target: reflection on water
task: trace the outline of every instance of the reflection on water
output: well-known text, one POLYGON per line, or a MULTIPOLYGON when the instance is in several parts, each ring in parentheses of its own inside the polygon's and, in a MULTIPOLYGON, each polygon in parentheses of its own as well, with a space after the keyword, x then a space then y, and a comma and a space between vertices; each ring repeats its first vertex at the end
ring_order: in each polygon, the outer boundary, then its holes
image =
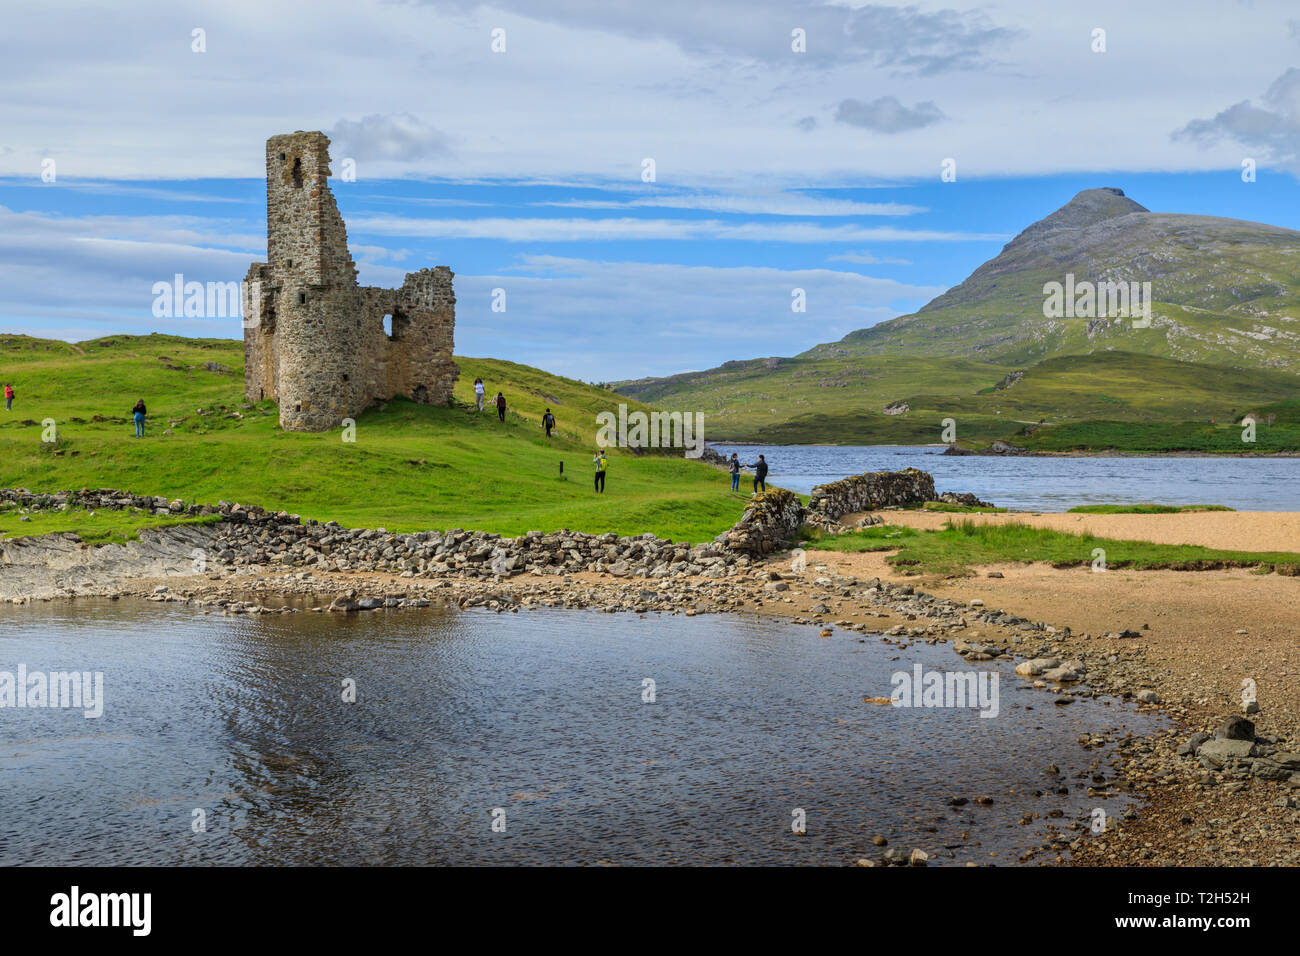
POLYGON ((0 709, 0 863, 336 864, 848 863, 869 850, 877 832, 902 849, 925 848, 935 863, 1012 862, 1043 830, 1019 824, 1023 812, 1087 809, 1123 812, 1121 797, 1087 797, 1081 772, 1100 756, 1077 745, 1077 736, 1119 724, 1142 733, 1156 724, 1116 705, 1083 700, 1057 708, 1047 694, 1022 688, 1008 666, 986 665, 1001 673, 1001 716, 982 720, 974 710, 909 710, 863 704, 862 697, 890 695, 890 675, 919 661, 929 668, 965 666, 947 646, 898 648, 842 631, 825 640, 813 628, 719 616, 682 617, 553 610, 514 614, 431 610, 346 616, 307 614, 261 619, 203 616, 182 606, 82 601, 0 610, 0 667, 104 672, 105 716, 89 721, 78 711, 0 709), (1071 794, 1034 796, 1052 762, 1060 765, 1071 794), (949 796, 993 796, 994 806, 947 807, 949 796), (807 836, 791 833, 792 809, 807 810, 807 836), (342 702, 344 679, 356 681, 357 703, 342 702), (493 808, 505 810, 506 832, 491 831, 493 808), (656 702, 642 702, 644 677, 656 681, 656 702), (205 810, 207 832, 191 832, 195 809, 205 810))
MULTIPOLYGON (((915 467, 933 474, 938 491, 971 492, 998 505, 1020 510, 1061 511, 1081 504, 1155 502, 1169 504, 1220 504, 1240 510, 1300 511, 1300 458, 1256 458, 1112 457, 1104 458, 945 456, 941 447, 895 446, 737 446, 718 444, 710 446, 729 457, 735 451, 743 462, 755 462, 762 452, 770 466, 769 482, 805 494, 815 485, 866 472, 915 467)), ((742 474, 742 488, 750 491, 752 474, 742 474)))

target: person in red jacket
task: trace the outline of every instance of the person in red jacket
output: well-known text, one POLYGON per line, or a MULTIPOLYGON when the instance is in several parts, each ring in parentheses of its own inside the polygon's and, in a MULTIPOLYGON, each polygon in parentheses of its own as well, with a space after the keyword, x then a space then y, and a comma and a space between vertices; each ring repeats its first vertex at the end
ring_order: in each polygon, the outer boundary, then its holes
POLYGON ((4 386, 4 395, 6 407, 6 411, 12 410, 12 405, 15 394, 11 384, 7 382, 4 386))

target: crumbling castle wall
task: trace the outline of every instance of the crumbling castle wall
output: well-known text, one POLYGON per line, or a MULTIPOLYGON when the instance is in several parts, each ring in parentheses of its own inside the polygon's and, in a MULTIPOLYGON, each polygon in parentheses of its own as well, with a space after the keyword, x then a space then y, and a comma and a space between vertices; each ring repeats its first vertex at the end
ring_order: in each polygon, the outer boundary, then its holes
POLYGON ((408 274, 398 290, 358 286, 356 267, 347 248, 346 227, 327 183, 330 174, 327 136, 319 132, 300 132, 272 137, 266 147, 268 246, 268 263, 253 263, 246 277, 244 299, 246 400, 274 399, 280 407, 280 424, 285 430, 327 430, 375 403, 401 394, 423 404, 449 405, 459 368, 452 361, 455 300, 451 270, 444 266, 408 274), (384 329, 384 317, 391 317, 391 334, 384 329))

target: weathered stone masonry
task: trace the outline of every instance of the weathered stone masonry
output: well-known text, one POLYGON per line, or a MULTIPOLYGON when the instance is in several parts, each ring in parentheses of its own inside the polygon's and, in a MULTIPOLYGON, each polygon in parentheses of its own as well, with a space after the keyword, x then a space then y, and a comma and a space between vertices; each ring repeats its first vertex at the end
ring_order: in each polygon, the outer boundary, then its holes
POLYGON ((287 430, 319 431, 338 426, 343 418, 355 416, 374 402, 401 395, 424 404, 449 405, 459 368, 452 362, 455 300, 451 270, 444 266, 408 273, 400 290, 358 286, 356 268, 347 247, 346 227, 327 183, 330 174, 327 136, 320 132, 299 132, 272 137, 266 146, 267 180, 268 263, 253 263, 246 277, 244 295, 246 400, 272 399, 280 406, 280 425, 287 430), (391 334, 384 329, 384 316, 391 316, 391 334))

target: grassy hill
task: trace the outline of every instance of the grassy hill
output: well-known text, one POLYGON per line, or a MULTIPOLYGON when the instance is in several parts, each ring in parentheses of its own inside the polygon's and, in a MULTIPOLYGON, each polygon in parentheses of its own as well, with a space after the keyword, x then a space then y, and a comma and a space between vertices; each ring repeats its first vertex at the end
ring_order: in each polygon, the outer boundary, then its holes
POLYGON ((621 386, 619 390, 664 407, 705 412, 705 432, 711 439, 781 443, 939 443, 942 419, 953 418, 959 442, 979 444, 1007 437, 1022 445, 1025 425, 1112 421, 1131 422, 1157 434, 1171 423, 1232 422, 1248 411, 1277 413, 1277 424, 1300 423, 1300 406, 1284 402, 1300 392, 1300 380, 1283 372, 1211 366, 1119 351, 1054 358, 1018 371, 1010 366, 919 357, 801 358, 730 363, 708 373, 689 373, 647 383, 621 386), (894 415, 885 414, 886 405, 903 402, 909 409, 894 415))
POLYGON ((937 442, 942 417, 955 418, 960 438, 977 442, 1014 435, 1022 423, 1076 423, 1097 420, 1140 423, 1224 421, 1258 404, 1283 401, 1300 393, 1300 232, 1249 222, 1211 217, 1152 213, 1114 189, 1086 190, 1050 216, 1026 228, 993 259, 917 312, 858 331, 793 357, 731 362, 707 371, 620 383, 619 392, 667 407, 705 410, 710 437, 750 442, 937 442), (1068 272, 1079 282, 1152 282, 1152 326, 1135 330, 1129 318, 1045 318, 1043 284, 1064 281, 1068 272), (909 411, 886 416, 885 405, 905 402, 909 411))
MULTIPOLYGON (((316 434, 279 431, 273 403, 243 404, 243 343, 154 335, 114 336, 74 345, 22 336, 0 336, 0 381, 13 382, 17 396, 13 412, 0 418, 0 486, 49 491, 86 487, 111 487, 202 502, 226 500, 254 503, 354 526, 383 527, 393 531, 462 527, 513 535, 532 529, 655 534, 695 542, 711 538, 736 521, 744 504, 721 470, 679 457, 611 450, 606 494, 594 495, 591 480, 596 414, 627 400, 610 392, 514 363, 458 356, 461 371, 452 408, 423 406, 399 399, 358 416, 354 442, 343 442, 340 430, 316 434), (510 405, 506 424, 497 422, 495 411, 474 412, 472 382, 482 376, 491 394, 503 390, 510 405), (134 440, 129 409, 142 396, 151 412, 146 439, 134 440), (558 418, 557 434, 549 442, 539 424, 547 405, 558 418), (41 421, 55 420, 58 442, 43 443, 41 421)), ((35 521, 17 528, 12 516, 0 519, 0 531, 37 530, 35 521)), ((97 530, 93 522, 64 517, 58 526, 97 530)))
POLYGON ((817 346, 805 355, 830 353, 858 356, 896 354, 960 357, 1022 366, 1055 356, 1118 350, 1199 363, 1285 370, 1300 375, 1300 232, 1259 223, 1214 217, 1150 212, 1115 189, 1084 190, 1058 211, 1026 228, 994 258, 917 312, 851 333, 838 343, 817 346), (1136 329, 1124 318, 1045 318, 1043 284, 1064 281, 1068 272, 1079 282, 1151 282, 1153 300, 1151 328, 1136 329))

